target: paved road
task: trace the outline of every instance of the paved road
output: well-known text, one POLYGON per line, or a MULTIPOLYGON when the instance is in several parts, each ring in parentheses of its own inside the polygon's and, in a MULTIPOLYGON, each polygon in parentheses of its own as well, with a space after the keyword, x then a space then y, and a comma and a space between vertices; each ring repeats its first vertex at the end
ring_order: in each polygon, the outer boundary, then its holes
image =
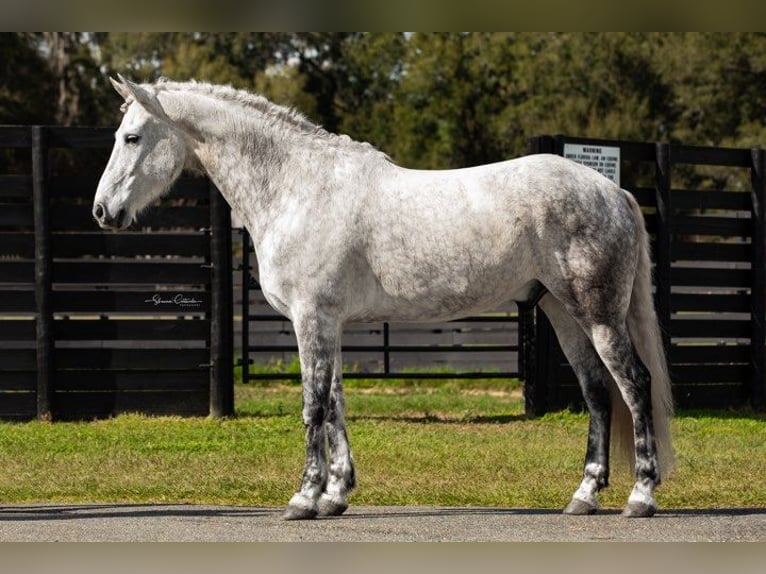
POLYGON ((25 505, 21 506, 0 506, 0 541, 513 541, 766 541, 766 509, 737 509, 706 511, 662 511, 653 518, 628 520, 610 512, 588 517, 568 517, 552 511, 472 508, 406 507, 351 507, 344 516, 305 522, 285 522, 280 519, 280 508, 173 505, 25 505))

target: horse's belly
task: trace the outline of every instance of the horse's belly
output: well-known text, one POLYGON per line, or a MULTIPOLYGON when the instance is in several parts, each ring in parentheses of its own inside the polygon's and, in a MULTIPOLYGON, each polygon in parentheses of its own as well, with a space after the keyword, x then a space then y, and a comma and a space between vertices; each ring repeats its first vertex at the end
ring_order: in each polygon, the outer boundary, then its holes
POLYGON ((470 269, 456 264, 450 273, 436 272, 427 265, 399 267, 395 272, 380 272, 375 279, 376 287, 361 314, 365 320, 420 321, 444 321, 492 310, 513 299, 527 281, 524 273, 507 266, 495 268, 470 269))

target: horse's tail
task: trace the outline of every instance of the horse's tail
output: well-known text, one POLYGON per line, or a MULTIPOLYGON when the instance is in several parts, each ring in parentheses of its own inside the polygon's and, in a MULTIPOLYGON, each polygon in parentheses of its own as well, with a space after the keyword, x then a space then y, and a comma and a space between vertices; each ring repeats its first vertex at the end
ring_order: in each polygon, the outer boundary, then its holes
MULTIPOLYGON (((651 376, 651 394, 654 436, 656 440, 661 476, 666 477, 670 475, 674 461, 670 424, 673 413, 673 404, 670 379, 659 325, 655 311, 652 293, 652 275, 648 234, 645 228, 643 215, 635 198, 630 193, 624 192, 633 211, 639 233, 639 256, 627 318, 629 334, 641 360, 648 369, 651 376)), ((634 460, 634 445, 632 420, 629 412, 618 392, 612 392, 612 434, 616 447, 627 456, 627 460, 634 460)))

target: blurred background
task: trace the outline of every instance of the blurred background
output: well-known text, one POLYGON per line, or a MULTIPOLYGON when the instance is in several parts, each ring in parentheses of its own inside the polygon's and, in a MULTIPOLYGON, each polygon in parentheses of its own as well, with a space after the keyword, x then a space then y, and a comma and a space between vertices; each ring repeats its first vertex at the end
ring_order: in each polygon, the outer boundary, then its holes
POLYGON ((151 81, 163 76, 179 81, 193 79, 228 84, 258 92, 278 103, 293 106, 327 129, 372 143, 404 166, 423 168, 464 167, 524 154, 526 137, 544 133, 650 141, 678 141, 686 144, 743 147, 764 144, 766 129, 766 33, 530 33, 297 33, 275 32, 253 33, 122 33, 48 32, 0 34, 0 124, 115 125, 119 122, 119 102, 106 77, 119 73, 138 81, 151 81))

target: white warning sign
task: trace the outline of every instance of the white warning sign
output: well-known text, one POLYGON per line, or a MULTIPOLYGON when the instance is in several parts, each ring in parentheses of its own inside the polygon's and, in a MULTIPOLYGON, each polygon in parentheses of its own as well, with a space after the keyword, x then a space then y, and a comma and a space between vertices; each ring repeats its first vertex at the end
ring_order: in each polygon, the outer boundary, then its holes
POLYGON ((620 148, 618 147, 584 144, 577 144, 565 143, 564 148, 564 157, 592 168, 613 181, 620 186, 620 148))

